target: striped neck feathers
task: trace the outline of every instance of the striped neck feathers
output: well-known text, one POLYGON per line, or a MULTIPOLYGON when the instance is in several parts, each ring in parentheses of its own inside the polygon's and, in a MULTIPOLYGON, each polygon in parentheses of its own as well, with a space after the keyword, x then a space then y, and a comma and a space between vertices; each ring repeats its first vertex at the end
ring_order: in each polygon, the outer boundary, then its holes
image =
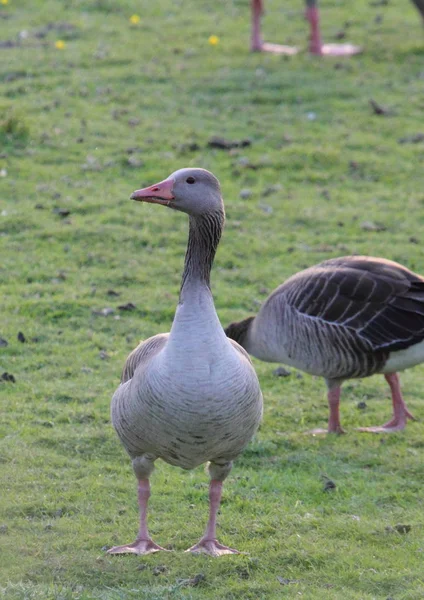
POLYGON ((225 214, 223 210, 212 212, 189 217, 189 235, 180 292, 180 302, 182 302, 185 294, 192 285, 210 288, 210 274, 215 255, 221 236, 225 219, 225 214))

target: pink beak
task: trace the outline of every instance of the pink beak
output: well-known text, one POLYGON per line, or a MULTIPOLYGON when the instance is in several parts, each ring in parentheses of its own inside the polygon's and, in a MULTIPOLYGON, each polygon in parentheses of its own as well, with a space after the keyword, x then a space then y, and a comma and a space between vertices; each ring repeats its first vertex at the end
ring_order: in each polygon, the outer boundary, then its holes
POLYGON ((139 201, 160 204, 167 206, 169 205, 170 201, 174 199, 173 190, 174 181, 171 179, 166 179, 158 183, 148 187, 134 191, 131 196, 131 199, 139 201))

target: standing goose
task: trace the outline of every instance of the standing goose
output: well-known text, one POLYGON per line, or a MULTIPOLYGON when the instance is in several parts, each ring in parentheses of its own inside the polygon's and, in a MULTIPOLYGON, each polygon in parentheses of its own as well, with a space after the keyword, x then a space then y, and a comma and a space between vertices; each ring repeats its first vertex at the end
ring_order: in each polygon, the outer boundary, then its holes
MULTIPOLYGON (((388 432, 403 430, 408 419, 413 419, 403 399, 397 372, 424 362, 424 279, 400 264, 385 259, 362 256, 349 256, 328 260, 294 275, 271 293, 256 316, 228 325, 226 335, 235 340, 254 356, 264 361, 285 363, 313 375, 324 377, 327 383, 329 411, 328 432, 343 433, 339 415, 339 405, 342 382, 352 378, 362 378, 378 373, 383 373, 391 389, 393 408, 393 419, 379 427, 362 428, 361 431, 388 432)), ((318 434, 324 430, 313 430, 318 434)))
POLYGON ((111 548, 109 554, 125 553, 146 554, 162 550, 149 536, 147 526, 147 505, 150 494, 149 478, 157 458, 185 469, 192 469, 209 460, 210 486, 209 490, 210 512, 207 528, 199 543, 188 550, 216 556, 238 552, 219 543, 216 539, 216 517, 220 502, 223 481, 231 470, 232 462, 248 443, 256 431, 262 417, 262 396, 257 377, 247 353, 236 343, 226 337, 215 310, 210 285, 210 272, 223 227, 225 217, 219 182, 214 175, 204 169, 182 169, 173 173, 164 181, 133 193, 131 199, 167 206, 189 214, 189 235, 178 305, 170 333, 156 335, 141 343, 127 358, 120 385, 113 396, 111 410, 112 422, 121 441, 131 458, 138 485, 140 525, 135 543, 111 548))

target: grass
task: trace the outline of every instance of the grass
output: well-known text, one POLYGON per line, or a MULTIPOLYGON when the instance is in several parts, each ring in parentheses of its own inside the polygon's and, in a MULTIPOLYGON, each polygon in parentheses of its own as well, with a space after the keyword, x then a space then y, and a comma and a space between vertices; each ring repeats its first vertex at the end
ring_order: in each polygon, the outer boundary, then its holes
MULTIPOLYGON (((109 403, 127 353, 142 339, 170 328, 176 303, 187 232, 186 217, 158 208, 129 202, 132 190, 156 181, 183 166, 204 166, 220 177, 227 208, 227 226, 212 275, 216 307, 224 324, 254 312, 270 290, 295 271, 329 257, 351 253, 383 255, 424 273, 422 246, 424 145, 412 138, 422 132, 424 36, 414 7, 396 2, 381 7, 357 0, 353 17, 348 3, 328 2, 321 10, 325 38, 330 42, 349 20, 348 40, 365 45, 366 53, 349 61, 315 60, 304 53, 291 60, 248 53, 249 6, 240 0, 214 2, 130 1, 10 1, 0 9, 1 37, 10 44, 0 48, 2 73, 0 250, 1 326, 0 371, 13 374, 17 382, 0 382, 2 490, 0 501, 0 597, 9 600, 253 599, 301 597, 310 600, 416 600, 424 598, 422 489, 423 451, 422 366, 402 375, 407 404, 420 420, 398 435, 369 436, 355 432, 354 427, 382 423, 390 416, 390 399, 382 378, 348 382, 343 393, 342 422, 350 433, 337 439, 305 437, 304 430, 324 424, 327 414, 323 383, 308 376, 275 378, 272 365, 255 362, 267 405, 259 434, 238 461, 226 483, 219 523, 220 539, 247 553, 215 560, 182 553, 201 536, 207 514, 207 478, 202 469, 186 473, 159 462, 152 480, 150 527, 156 542, 170 545, 175 552, 144 557, 109 557, 102 548, 132 540, 137 526, 135 482, 130 465, 109 423, 109 403), (207 141, 216 134, 232 140, 251 139, 251 146, 227 151, 209 148, 207 141), (374 115, 369 99, 383 106, 388 114, 374 115), (325 493, 323 476, 333 479, 337 488, 325 493), (132 312, 118 309, 130 301, 137 307, 132 312), (216 47, 208 44, 210 34, 221 38, 216 47), (130 25, 131 14, 140 14, 140 24, 130 25), (410 532, 398 532, 396 524, 410 525, 410 532), (365 399, 366 411, 356 408, 365 399)), ((299 2, 267 0, 266 39, 306 46, 306 29, 299 2)))

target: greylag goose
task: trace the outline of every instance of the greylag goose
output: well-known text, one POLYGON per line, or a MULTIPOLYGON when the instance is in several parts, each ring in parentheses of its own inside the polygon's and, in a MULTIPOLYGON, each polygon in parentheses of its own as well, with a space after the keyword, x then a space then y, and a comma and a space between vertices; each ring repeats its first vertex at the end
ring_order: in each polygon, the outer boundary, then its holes
MULTIPOLYGON (((339 415, 339 406, 342 382, 352 378, 362 378, 381 372, 390 386, 393 406, 393 418, 380 427, 361 428, 361 431, 390 432, 404 429, 407 419, 414 419, 404 403, 397 372, 424 362, 424 279, 400 264, 385 259, 362 256, 348 256, 328 260, 294 275, 272 292, 260 309, 258 315, 229 325, 225 331, 229 337, 235 340, 254 356, 264 361, 285 363, 313 375, 324 377, 327 384, 329 411, 328 432, 343 433, 339 415)), ((324 430, 313 430, 318 434, 324 430)))
POLYGON ((120 385, 113 396, 111 410, 112 422, 123 445, 130 456, 138 484, 140 523, 138 535, 134 543, 110 548, 109 554, 125 553, 146 554, 164 549, 150 539, 147 527, 147 505, 150 494, 149 480, 156 458, 185 469, 191 469, 209 461, 210 486, 209 490, 210 512, 206 532, 199 542, 188 550, 216 556, 238 552, 219 543, 216 539, 216 516, 220 503, 223 481, 231 471, 232 463, 254 435, 262 417, 262 396, 256 374, 246 351, 226 337, 215 310, 210 284, 210 272, 224 223, 224 207, 218 180, 208 170, 194 169, 180 169, 161 182, 133 193, 131 199, 167 206, 189 214, 189 235, 178 305, 170 333, 155 335, 139 345, 127 358, 120 385))
MULTIPOLYGON (((323 44, 321 38, 319 18, 318 0, 306 0, 305 16, 309 23, 310 28, 309 47, 309 52, 314 55, 339 56, 349 56, 357 54, 362 51, 361 47, 350 44, 323 44)), ((261 35, 261 18, 264 11, 263 5, 265 0, 251 0, 251 51, 262 51, 285 55, 295 55, 299 50, 295 47, 263 42, 261 35)), ((424 0, 412 0, 423 19, 424 19, 424 0)))

